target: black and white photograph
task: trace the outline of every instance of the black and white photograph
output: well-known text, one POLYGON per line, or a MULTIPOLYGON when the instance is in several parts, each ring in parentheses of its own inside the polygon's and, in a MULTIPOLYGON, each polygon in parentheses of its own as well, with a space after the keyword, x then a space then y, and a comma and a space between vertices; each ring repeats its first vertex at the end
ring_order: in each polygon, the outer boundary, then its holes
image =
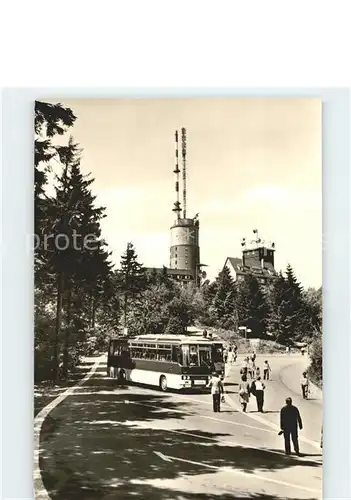
POLYGON ((34 318, 34 484, 36 500, 226 500, 233 499, 280 500, 322 499, 323 467, 323 392, 322 233, 322 99, 308 97, 74 98, 58 97, 38 97, 34 105, 34 318))

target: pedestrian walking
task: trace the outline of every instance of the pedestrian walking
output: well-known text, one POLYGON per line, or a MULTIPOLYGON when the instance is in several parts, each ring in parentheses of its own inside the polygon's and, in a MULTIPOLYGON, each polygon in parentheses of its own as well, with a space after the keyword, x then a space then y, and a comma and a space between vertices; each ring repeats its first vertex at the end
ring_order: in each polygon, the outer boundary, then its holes
POLYGON ((301 386, 303 400, 308 398, 309 388, 309 378, 308 380, 307 372, 303 372, 301 382, 301 386))
POLYGON ((271 370, 270 366, 267 359, 266 361, 265 359, 264 363, 263 372, 264 376, 264 380, 269 380, 271 370))
POLYGON ((254 351, 251 356, 251 363, 254 370, 255 368, 256 354, 254 351))
POLYGON ((241 378, 241 381, 239 385, 239 392, 238 390, 240 404, 241 404, 243 413, 244 412, 246 412, 248 401, 249 403, 250 393, 250 388, 249 384, 247 380, 247 376, 243 374, 241 378))
POLYGON ((248 376, 249 367, 249 363, 248 358, 245 358, 243 364, 242 369, 241 367, 240 374, 243 375, 248 376))
POLYGON ((249 365, 249 373, 252 381, 252 378, 253 380, 255 376, 256 364, 255 366, 255 361, 252 360, 252 358, 248 361, 249 365))
POLYGON ((259 375, 256 380, 252 382, 252 383, 250 391, 256 398, 257 406, 257 411, 263 413, 264 396, 265 384, 261 381, 261 377, 259 375))
POLYGON ((226 347, 223 352, 223 358, 225 365, 228 361, 228 351, 226 347))
POLYGON ((285 449, 285 453, 289 455, 291 454, 291 439, 293 444, 295 453, 300 456, 299 444, 298 439, 298 427, 301 431, 303 427, 302 420, 298 408, 292 405, 292 400, 289 396, 286 400, 286 405, 281 409, 280 414, 280 426, 281 430, 278 434, 284 434, 285 449))
POLYGON ((212 377, 206 387, 211 388, 211 393, 213 401, 213 411, 216 412, 220 412, 220 407, 221 399, 223 398, 224 390, 223 384, 220 378, 216 373, 217 372, 213 372, 212 377))
POLYGON ((257 380, 259 376, 260 378, 260 368, 258 367, 256 367, 255 373, 255 377, 257 380))

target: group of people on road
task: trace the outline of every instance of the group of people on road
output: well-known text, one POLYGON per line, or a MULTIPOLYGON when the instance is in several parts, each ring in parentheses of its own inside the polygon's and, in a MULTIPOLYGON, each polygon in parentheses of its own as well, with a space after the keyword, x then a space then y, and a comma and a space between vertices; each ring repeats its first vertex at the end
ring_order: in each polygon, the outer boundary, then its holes
MULTIPOLYGON (((285 453, 290 456, 291 452, 291 440, 293 445, 296 455, 300 456, 300 453, 298 437, 298 430, 303 428, 302 420, 298 408, 292 404, 292 399, 288 397, 285 405, 280 412, 280 428, 279 435, 284 434, 284 441, 285 453)), ((214 373, 208 385, 210 387, 213 401, 213 412, 220 412, 220 404, 224 396, 224 388, 223 383, 220 377, 214 373)), ((243 407, 243 411, 246 411, 246 407, 249 400, 249 396, 252 391, 245 375, 242 375, 242 380, 239 386, 239 396, 243 407)), ((255 394, 257 401, 258 411, 262 411, 263 405, 263 397, 264 385, 259 378, 252 383, 255 384, 255 394)))
MULTIPOLYGON (((243 365, 240 371, 240 375, 244 375, 248 378, 249 376, 251 380, 256 379, 261 376, 261 371, 260 367, 256 365, 256 354, 254 351, 252 354, 244 359, 243 365)), ((271 369, 268 360, 265 360, 263 366, 263 380, 269 380, 271 369)))
MULTIPOLYGON (((257 411, 263 413, 265 384, 262 380, 260 367, 256 366, 256 354, 254 351, 250 356, 246 357, 240 372, 241 378, 238 390, 239 400, 242 407, 242 411, 246 413, 251 394, 256 398, 257 407, 257 411)), ((285 405, 280 409, 280 428, 279 435, 284 435, 284 448, 287 455, 291 455, 291 441, 293 446, 295 454, 300 456, 298 436, 298 430, 303 428, 301 416, 298 408, 292 404, 292 398, 288 397, 285 401, 285 405)), ((220 405, 224 400, 224 386, 220 377, 214 373, 207 386, 211 387, 211 391, 213 402, 213 412, 220 412, 220 405)), ((303 399, 307 399, 309 392, 309 381, 307 372, 303 372, 301 380, 301 389, 303 399)), ((263 380, 270 380, 271 369, 268 360, 265 360, 263 366, 263 380)), ((228 352, 235 352, 235 362, 237 358, 237 348, 228 352)), ((321 448, 323 445, 323 434, 322 432, 321 443, 321 448)), ((228 357, 224 359, 228 363, 228 357)), ((232 358, 229 362, 233 362, 232 358)))
MULTIPOLYGON (((246 412, 250 397, 252 394, 256 399, 257 407, 257 411, 263 413, 264 397, 264 393, 266 386, 261 377, 261 371, 260 367, 256 365, 256 354, 254 351, 252 354, 244 359, 244 363, 240 371, 241 376, 241 380, 239 384, 239 400, 242 407, 242 411, 246 412), (248 382, 249 377, 251 383, 248 382)), ((263 366, 263 380, 269 380, 270 376, 271 370, 268 360, 265 360, 263 366)))
POLYGON ((223 354, 224 362, 227 363, 235 363, 237 359, 238 349, 237 345, 235 344, 230 344, 228 348, 224 349, 223 354))

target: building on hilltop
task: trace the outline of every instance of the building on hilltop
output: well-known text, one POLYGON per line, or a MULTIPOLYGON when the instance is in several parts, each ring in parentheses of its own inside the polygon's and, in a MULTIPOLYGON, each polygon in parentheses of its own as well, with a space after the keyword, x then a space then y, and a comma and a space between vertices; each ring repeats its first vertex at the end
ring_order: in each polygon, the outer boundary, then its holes
POLYGON ((146 276, 150 278, 154 275, 159 276, 163 276, 165 275, 170 278, 183 284, 194 282, 194 278, 192 274, 189 270, 183 269, 173 269, 165 267, 161 268, 154 268, 146 267, 145 270, 146 276))
POLYGON ((240 282, 247 276, 252 276, 256 278, 262 286, 266 286, 279 276, 274 267, 274 260, 275 244, 271 242, 265 241, 259 238, 257 228, 253 231, 256 236, 256 238, 248 243, 245 238, 241 241, 242 249, 242 258, 227 257, 223 269, 227 266, 235 282, 240 282))

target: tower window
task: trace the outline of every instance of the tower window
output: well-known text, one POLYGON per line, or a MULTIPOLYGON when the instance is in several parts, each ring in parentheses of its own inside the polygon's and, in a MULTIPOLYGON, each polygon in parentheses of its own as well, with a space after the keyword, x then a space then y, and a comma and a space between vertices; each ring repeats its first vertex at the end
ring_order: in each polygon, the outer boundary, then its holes
POLYGON ((188 263, 188 261, 185 261, 186 266, 188 263))
POLYGON ((177 265, 177 259, 175 262, 175 265, 177 265))

